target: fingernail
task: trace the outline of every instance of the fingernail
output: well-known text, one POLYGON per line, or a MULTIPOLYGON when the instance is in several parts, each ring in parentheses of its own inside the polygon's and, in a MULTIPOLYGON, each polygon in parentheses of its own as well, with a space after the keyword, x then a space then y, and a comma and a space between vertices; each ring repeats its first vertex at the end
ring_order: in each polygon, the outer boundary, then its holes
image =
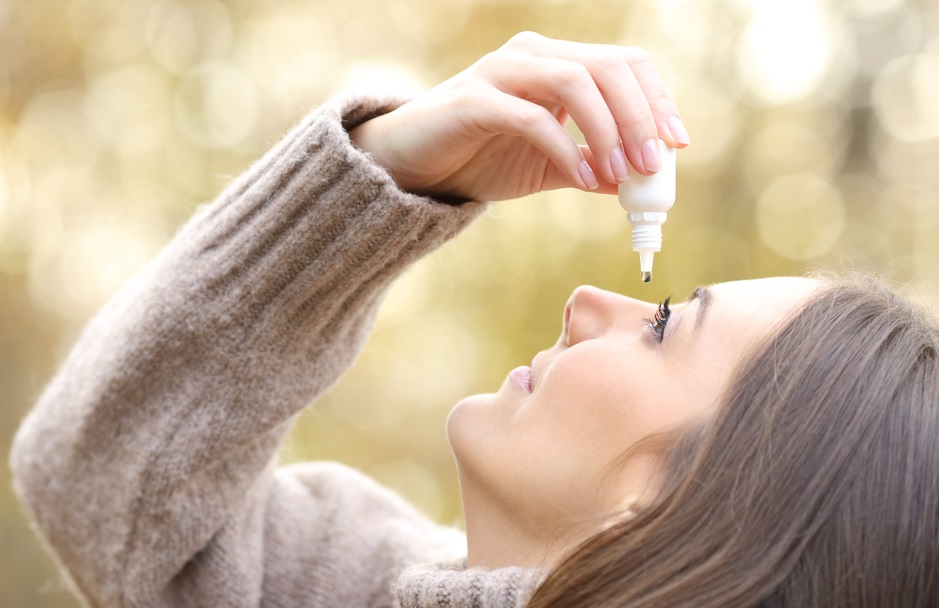
POLYGON ((684 145, 690 144, 690 138, 682 122, 678 116, 671 116, 668 122, 669 129, 676 143, 684 145))
POLYGON ((579 174, 584 184, 588 189, 593 190, 599 188, 599 183, 594 173, 587 162, 585 160, 580 163, 578 170, 579 174))
POLYGON ((611 152, 610 159, 610 164, 614 175, 618 182, 625 182, 629 177, 629 171, 624 152, 622 147, 618 146, 611 152))
POLYGON ((642 159, 645 169, 649 172, 658 172, 661 168, 661 162, 658 149, 658 140, 654 138, 650 138, 643 143, 641 150, 642 159))

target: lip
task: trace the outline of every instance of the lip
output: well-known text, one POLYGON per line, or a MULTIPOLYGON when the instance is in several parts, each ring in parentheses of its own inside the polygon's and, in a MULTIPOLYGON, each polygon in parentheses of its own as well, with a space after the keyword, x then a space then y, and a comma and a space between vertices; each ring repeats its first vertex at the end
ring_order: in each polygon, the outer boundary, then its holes
POLYGON ((532 391, 531 381, 532 377, 532 371, 530 367, 526 366, 519 366, 511 371, 509 375, 514 383, 525 392, 530 394, 532 391))

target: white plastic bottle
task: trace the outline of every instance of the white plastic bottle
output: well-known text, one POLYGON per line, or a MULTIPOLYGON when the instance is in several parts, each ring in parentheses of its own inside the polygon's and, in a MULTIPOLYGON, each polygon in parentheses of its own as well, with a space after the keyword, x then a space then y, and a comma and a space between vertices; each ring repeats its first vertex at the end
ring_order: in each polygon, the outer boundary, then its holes
POLYGON ((628 220, 632 226, 632 249, 640 254, 641 280, 647 283, 651 281, 654 253, 662 250, 662 224, 667 220, 667 212, 676 200, 676 149, 669 147, 663 140, 658 140, 662 169, 651 176, 641 175, 631 167, 629 179, 619 185, 618 196, 620 204, 627 213, 628 220))

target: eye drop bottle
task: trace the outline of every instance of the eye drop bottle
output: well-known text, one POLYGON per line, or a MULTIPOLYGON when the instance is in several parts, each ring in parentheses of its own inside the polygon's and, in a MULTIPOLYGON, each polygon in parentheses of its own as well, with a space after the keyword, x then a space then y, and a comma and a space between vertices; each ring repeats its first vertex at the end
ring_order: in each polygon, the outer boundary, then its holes
POLYGON ((676 200, 676 149, 669 147, 663 140, 658 140, 660 157, 662 166, 661 170, 649 176, 643 175, 631 168, 629 179, 619 185, 618 194, 619 204, 628 213, 627 218, 632 226, 631 240, 633 250, 639 253, 640 259, 641 280, 647 283, 651 281, 654 253, 662 250, 662 224, 667 220, 667 212, 676 200))

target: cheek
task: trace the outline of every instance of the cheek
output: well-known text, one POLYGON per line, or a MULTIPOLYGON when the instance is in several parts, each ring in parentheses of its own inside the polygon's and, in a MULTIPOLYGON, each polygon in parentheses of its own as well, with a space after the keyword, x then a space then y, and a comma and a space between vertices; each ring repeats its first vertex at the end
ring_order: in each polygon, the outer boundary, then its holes
POLYGON ((703 352, 694 352, 690 362, 682 366, 682 373, 676 374, 672 383, 676 393, 680 394, 681 398, 671 405, 672 409, 689 418, 713 415, 721 397, 730 386, 743 362, 739 345, 728 342, 721 342, 703 352))
POLYGON ((544 432, 558 442, 598 458, 611 453, 618 455, 642 435, 649 424, 649 415, 659 407, 654 367, 621 351, 581 352, 578 357, 559 358, 546 373, 531 402, 520 414, 531 418, 527 427, 545 427, 544 432))

